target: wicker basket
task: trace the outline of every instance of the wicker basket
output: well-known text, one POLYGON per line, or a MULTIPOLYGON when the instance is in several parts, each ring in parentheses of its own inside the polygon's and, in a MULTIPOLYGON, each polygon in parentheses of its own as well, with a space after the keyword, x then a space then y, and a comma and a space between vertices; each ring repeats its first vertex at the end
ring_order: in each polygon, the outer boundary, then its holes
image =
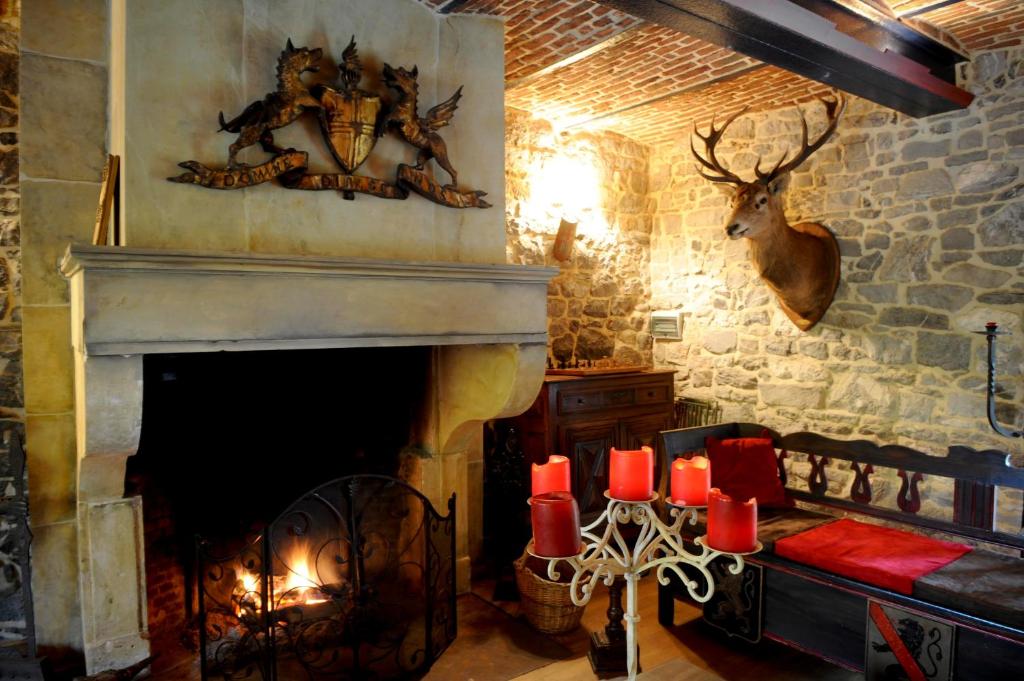
POLYGON ((572 603, 570 593, 570 584, 549 581, 535 574, 526 564, 529 557, 525 552, 514 564, 517 585, 520 595, 521 611, 534 629, 543 633, 550 634, 566 633, 579 627, 584 610, 584 606, 577 606, 572 603))

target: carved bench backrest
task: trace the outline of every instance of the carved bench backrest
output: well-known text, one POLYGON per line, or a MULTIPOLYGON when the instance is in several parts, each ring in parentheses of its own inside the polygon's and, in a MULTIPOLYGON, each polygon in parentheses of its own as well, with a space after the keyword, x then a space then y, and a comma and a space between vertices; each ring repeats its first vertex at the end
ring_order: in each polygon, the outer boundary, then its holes
POLYGON ((758 424, 742 423, 725 423, 714 425, 661 432, 667 470, 671 471, 671 461, 681 456, 687 457, 704 449, 705 437, 712 436, 721 439, 740 437, 771 437, 775 446, 780 476, 790 496, 795 499, 1024 550, 1024 536, 998 531, 995 526, 995 500, 998 486, 1024 490, 1024 469, 1011 466, 1008 453, 997 450, 976 450, 963 446, 950 446, 945 456, 935 456, 900 445, 880 445, 864 440, 842 441, 806 431, 783 436, 758 424), (954 495, 952 521, 928 517, 918 513, 921 507, 920 484, 928 476, 948 479, 953 485, 954 495), (872 484, 872 476, 885 468, 896 470, 901 483, 895 499, 899 510, 880 506, 872 484), (837 460, 850 461, 854 479, 848 493, 834 494, 829 491, 829 463, 837 460), (791 453, 806 453, 811 468, 806 483, 787 476, 784 462, 791 453))

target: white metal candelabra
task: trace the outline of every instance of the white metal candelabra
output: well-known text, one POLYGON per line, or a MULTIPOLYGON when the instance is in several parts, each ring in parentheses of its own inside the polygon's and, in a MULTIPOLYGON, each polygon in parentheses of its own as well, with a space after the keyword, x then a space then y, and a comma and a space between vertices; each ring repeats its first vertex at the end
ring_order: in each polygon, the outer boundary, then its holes
POLYGON ((531 555, 549 560, 548 577, 553 580, 561 578, 556 567, 560 561, 567 562, 574 571, 570 586, 571 601, 578 606, 586 605, 591 599, 596 584, 602 580, 609 587, 619 575, 626 580, 626 642, 628 679, 636 680, 638 664, 636 628, 639 617, 637 610, 637 582, 645 572, 655 569, 658 582, 668 586, 670 570, 680 579, 693 599, 702 603, 710 599, 715 589, 714 578, 706 566, 718 556, 732 557, 733 563, 728 569, 734 575, 740 574, 744 566, 744 556, 755 553, 762 548, 759 541, 752 552, 732 553, 715 550, 706 544, 706 534, 693 540, 698 552, 687 550, 681 535, 681 528, 688 517, 691 525, 696 525, 698 511, 704 506, 677 506, 669 500, 672 523, 668 525, 659 519, 651 504, 660 497, 656 492, 647 501, 626 501, 614 499, 604 492, 609 501, 607 507, 595 521, 581 530, 583 540, 580 554, 570 557, 537 556, 533 551, 533 539, 526 549, 531 555), (624 539, 618 527, 629 523, 639 526, 639 532, 632 545, 624 539), (687 576, 681 565, 688 565, 696 569, 703 579, 705 588, 700 592, 700 582, 687 576), (603 525, 604 530, 600 537, 594 532, 603 525))

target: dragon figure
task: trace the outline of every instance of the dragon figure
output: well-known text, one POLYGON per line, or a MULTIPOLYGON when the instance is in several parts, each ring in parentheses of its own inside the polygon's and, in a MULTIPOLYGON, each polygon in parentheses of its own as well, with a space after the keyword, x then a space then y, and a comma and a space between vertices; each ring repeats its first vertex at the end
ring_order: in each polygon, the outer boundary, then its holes
POLYGON ((449 99, 430 109, 425 117, 418 117, 418 69, 415 65, 410 72, 402 67, 394 68, 384 63, 382 73, 385 84, 398 92, 398 100, 387 114, 382 123, 383 128, 394 127, 406 142, 419 149, 415 169, 420 170, 432 158, 449 174, 451 181, 445 188, 457 190, 457 172, 450 163, 445 142, 436 131, 450 123, 462 94, 461 85, 449 99))
POLYGON ((264 99, 253 102, 231 121, 226 121, 222 111, 219 115, 220 130, 238 134, 236 141, 229 146, 228 168, 236 168, 240 165, 236 159, 238 152, 259 142, 266 152, 277 154, 287 151, 274 144, 272 131, 290 124, 308 108, 319 108, 319 103, 301 80, 301 75, 306 72, 315 72, 319 70, 318 62, 322 59, 322 48, 295 48, 289 38, 285 50, 279 55, 277 69, 277 91, 267 94, 264 99))

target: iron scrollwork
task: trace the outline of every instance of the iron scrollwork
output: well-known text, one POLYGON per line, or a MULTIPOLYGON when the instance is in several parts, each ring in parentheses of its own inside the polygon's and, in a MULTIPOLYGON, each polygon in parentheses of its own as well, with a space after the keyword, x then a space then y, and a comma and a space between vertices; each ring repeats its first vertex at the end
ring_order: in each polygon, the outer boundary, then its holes
POLYGON ((240 553, 217 557, 206 542, 200 541, 200 644, 202 679, 273 681, 279 678, 338 679, 405 678, 424 672, 455 637, 454 496, 447 516, 440 516, 420 493, 398 480, 382 475, 347 476, 321 486, 297 500, 240 553))
POLYGON ((42 680, 44 676, 42 660, 37 656, 30 553, 32 537, 29 521, 25 452, 22 445, 22 435, 16 429, 4 433, 6 454, 0 457, 6 460, 0 475, 5 478, 3 491, 0 495, 0 607, 6 615, 5 621, 0 622, 0 637, 5 645, 0 648, 0 678, 22 679, 31 681, 42 680))
MULTIPOLYGON (((610 587, 618 577, 624 578, 626 589, 625 631, 626 643, 626 668, 628 680, 635 681, 639 670, 637 631, 638 614, 637 589, 641 574, 653 572, 661 586, 668 586, 671 577, 677 578, 696 602, 705 604, 715 594, 716 582, 709 566, 718 557, 725 557, 726 569, 733 575, 740 575, 744 569, 744 556, 760 551, 762 547, 759 541, 749 553, 727 553, 708 546, 706 534, 693 540, 693 551, 685 542, 681 531, 684 523, 696 524, 697 507, 672 506, 669 512, 671 522, 662 521, 651 506, 659 498, 655 492, 647 501, 623 501, 612 498, 605 492, 609 504, 595 521, 581 529, 582 544, 580 554, 567 558, 538 557, 548 560, 547 576, 553 581, 559 581, 559 570, 567 566, 572 573, 569 585, 569 595, 574 605, 583 606, 590 600, 599 581, 610 587), (620 526, 638 525, 634 540, 626 540, 620 526)), ((527 551, 533 555, 533 539, 527 546, 527 551)))

